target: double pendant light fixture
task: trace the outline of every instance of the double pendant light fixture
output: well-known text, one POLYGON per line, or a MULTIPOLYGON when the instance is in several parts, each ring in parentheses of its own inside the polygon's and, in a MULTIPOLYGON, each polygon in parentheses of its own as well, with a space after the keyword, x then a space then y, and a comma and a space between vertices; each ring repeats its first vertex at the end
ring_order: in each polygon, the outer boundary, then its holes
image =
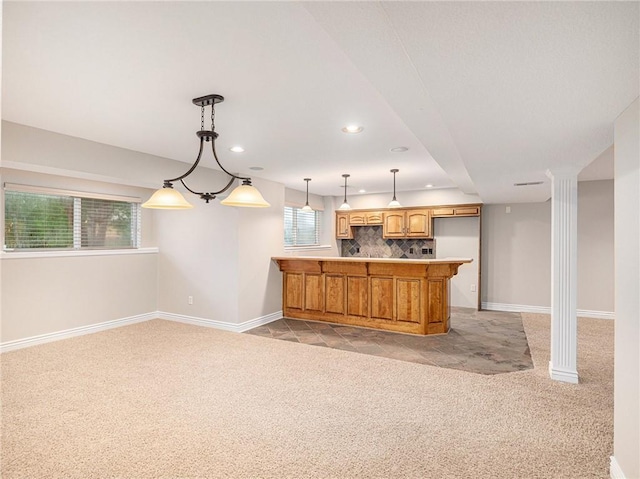
MULTIPOLYGON (((399 169, 391 169, 390 171, 393 175, 393 196, 392 200, 388 205, 389 208, 395 208, 402 207, 396 197, 396 183, 395 179, 396 175, 399 171, 399 169)), ((351 208, 347 201, 347 178, 351 175, 347 174, 342 175, 345 181, 344 188, 344 200, 342 204, 338 209, 341 210, 350 210, 351 208)), ((307 184, 307 206, 308 204, 308 182, 307 184)), ((308 179, 305 179, 306 182, 308 179)))
POLYGON ((195 133, 200 140, 200 146, 197 158, 187 172, 175 178, 164 180, 163 188, 156 191, 141 207, 159 209, 183 209, 194 208, 191 204, 187 202, 181 193, 173 189, 173 183, 179 180, 190 193, 197 195, 207 203, 226 191, 230 188, 235 180, 242 180, 242 184, 236 187, 220 204, 228 206, 253 207, 270 207, 269 203, 265 201, 259 191, 251 185, 251 178, 239 176, 228 171, 221 164, 217 156, 215 144, 218 135, 215 131, 215 112, 214 108, 215 104, 224 101, 224 96, 215 94, 193 99, 194 104, 201 107, 201 130, 195 133), (230 177, 229 181, 226 186, 217 191, 205 192, 197 192, 188 187, 184 181, 196 168, 201 160, 205 141, 211 141, 213 156, 220 169, 230 177), (211 130, 205 130, 204 125, 205 106, 211 106, 211 130))

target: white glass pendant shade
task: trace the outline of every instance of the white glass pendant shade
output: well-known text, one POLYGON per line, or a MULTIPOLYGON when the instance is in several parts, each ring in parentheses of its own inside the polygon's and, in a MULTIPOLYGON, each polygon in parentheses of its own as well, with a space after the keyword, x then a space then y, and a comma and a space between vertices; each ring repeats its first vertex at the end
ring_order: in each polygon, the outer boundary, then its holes
POLYGON ((314 210, 310 207, 308 203, 300 209, 302 210, 300 211, 309 212, 313 212, 314 210))
POLYGON ((160 209, 190 209, 194 206, 187 202, 180 192, 169 187, 165 187, 158 190, 151 196, 149 200, 141 205, 143 208, 160 209))
POLYGON ((395 199, 393 199, 388 205, 389 208, 396 208, 401 207, 401 204, 395 199))
POLYGON ((342 204, 338 209, 343 211, 346 210, 350 210, 351 208, 349 204, 346 201, 342 203, 342 204))
POLYGON ((242 184, 234 189, 229 196, 219 203, 226 206, 251 207, 269 207, 270 205, 262 196, 260 192, 256 188, 249 184, 242 184))

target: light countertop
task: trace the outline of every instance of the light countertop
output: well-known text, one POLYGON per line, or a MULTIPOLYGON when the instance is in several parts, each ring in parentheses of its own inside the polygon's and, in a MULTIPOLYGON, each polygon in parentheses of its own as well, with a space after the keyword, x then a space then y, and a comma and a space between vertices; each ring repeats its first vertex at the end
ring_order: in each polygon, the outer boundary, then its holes
POLYGON ((283 256, 281 257, 272 257, 272 260, 276 261, 285 260, 297 260, 343 262, 374 263, 391 263, 414 264, 423 264, 427 265, 432 264, 443 264, 456 263, 460 264, 465 263, 470 263, 474 260, 471 258, 458 258, 454 257, 437 259, 416 259, 394 258, 381 258, 359 257, 326 257, 304 256, 283 256))

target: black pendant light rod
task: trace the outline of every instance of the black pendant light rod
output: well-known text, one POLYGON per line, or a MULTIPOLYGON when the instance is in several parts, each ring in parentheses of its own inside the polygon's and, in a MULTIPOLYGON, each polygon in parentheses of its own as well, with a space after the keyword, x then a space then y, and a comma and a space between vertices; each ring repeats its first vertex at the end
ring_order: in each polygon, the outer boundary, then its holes
POLYGON ((251 185, 251 178, 236 175, 226 170, 222 165, 217 156, 215 145, 215 140, 219 137, 215 130, 214 119, 215 115, 214 108, 215 104, 224 101, 224 97, 220 95, 214 94, 194 99, 193 103, 201 107, 201 130, 196 133, 200 140, 200 145, 197 157, 193 165, 183 174, 175 178, 164 180, 164 187, 171 188, 173 182, 180 181, 185 188, 193 194, 198 195, 208 203, 211 200, 215 199, 216 195, 220 194, 228 190, 236 179, 243 180, 243 185, 251 185), (189 188, 183 180, 192 173, 196 168, 201 160, 202 156, 204 141, 211 141, 213 155, 216 162, 222 171, 232 178, 227 185, 220 190, 213 192, 197 192, 189 188), (204 130, 204 107, 211 105, 211 130, 204 130))
POLYGON ((309 204, 308 198, 309 192, 309 181, 311 181, 311 179, 309 178, 304 178, 304 180, 306 183, 306 204, 304 205, 308 206, 309 204))
POLYGON ((399 172, 399 169, 392 169, 389 171, 393 173, 393 201, 397 201, 396 198, 396 173, 399 172))
POLYGON ((345 180, 344 193, 344 203, 347 203, 347 178, 351 175, 347 174, 343 174, 342 176, 343 176, 345 180))

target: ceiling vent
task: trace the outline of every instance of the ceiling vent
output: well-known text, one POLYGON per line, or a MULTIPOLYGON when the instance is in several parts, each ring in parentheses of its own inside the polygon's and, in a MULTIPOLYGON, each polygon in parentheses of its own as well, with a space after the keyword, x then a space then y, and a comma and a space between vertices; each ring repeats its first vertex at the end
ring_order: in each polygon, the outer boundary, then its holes
POLYGON ((542 181, 538 181, 534 182, 530 182, 514 183, 514 186, 520 187, 523 186, 530 186, 539 185, 545 183, 542 181))

